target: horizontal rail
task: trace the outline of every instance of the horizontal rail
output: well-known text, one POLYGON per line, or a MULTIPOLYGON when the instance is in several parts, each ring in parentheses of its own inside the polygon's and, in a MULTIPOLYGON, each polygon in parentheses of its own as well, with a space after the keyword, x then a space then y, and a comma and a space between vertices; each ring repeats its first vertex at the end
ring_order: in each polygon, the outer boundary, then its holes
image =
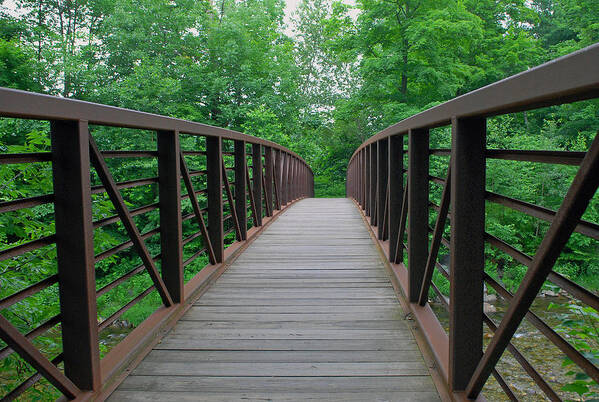
POLYGON ((295 153, 276 143, 235 131, 199 123, 138 111, 99 104, 6 88, 0 88, 0 116, 26 119, 47 120, 70 120, 87 121, 89 125, 98 125, 161 131, 176 131, 183 134, 199 135, 209 137, 219 137, 223 139, 243 141, 268 147, 286 152, 299 160, 311 171, 305 160, 295 153))
POLYGON ((599 43, 585 48, 497 82, 458 97, 410 117, 381 131, 364 142, 353 154, 352 158, 366 146, 393 135, 406 134, 410 129, 426 127, 433 128, 450 124, 454 116, 467 117, 487 117, 550 106, 599 97, 599 71, 587 67, 599 64, 599 43))

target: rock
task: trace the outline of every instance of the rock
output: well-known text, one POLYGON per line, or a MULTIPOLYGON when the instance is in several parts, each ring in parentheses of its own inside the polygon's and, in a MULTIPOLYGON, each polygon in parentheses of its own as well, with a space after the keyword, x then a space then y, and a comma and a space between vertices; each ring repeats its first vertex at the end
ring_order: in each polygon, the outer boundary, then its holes
POLYGON ((497 299, 497 298, 496 294, 485 294, 484 299, 485 302, 491 303, 496 301, 497 299))
POLYGON ((548 297, 555 297, 559 296, 559 293, 551 290, 544 290, 541 292, 541 296, 548 297))
POLYGON ((489 303, 485 302, 483 305, 483 309, 484 313, 493 313, 497 311, 494 305, 493 305, 489 303))

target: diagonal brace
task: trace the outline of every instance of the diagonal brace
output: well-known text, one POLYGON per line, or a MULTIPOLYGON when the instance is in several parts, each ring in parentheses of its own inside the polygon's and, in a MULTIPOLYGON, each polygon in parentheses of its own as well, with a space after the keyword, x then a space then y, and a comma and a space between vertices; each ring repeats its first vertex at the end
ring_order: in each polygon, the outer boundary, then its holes
POLYGON ((164 283, 157 270, 137 227, 134 222, 132 216, 127 208, 115 182, 109 171, 104 159, 99 150, 92 136, 89 136, 90 156, 91 160, 101 181, 123 224, 151 278, 165 306, 169 307, 173 305, 172 299, 164 283))
POLYGON ((182 152, 180 154, 180 163, 183 180, 192 205, 193 210, 199 225, 202 236, 208 250, 211 264, 216 264, 216 260, 214 250, 210 240, 203 216, 197 200, 189 172, 185 161, 182 152))
POLYGON ((26 361, 30 364, 53 385, 66 396, 71 399, 73 399, 82 392, 50 361, 23 335, 4 317, 0 314, 0 337, 8 346, 14 350, 26 361))
POLYGON ((418 303, 420 306, 424 306, 428 299, 428 294, 439 250, 441 243, 443 233, 449 210, 451 182, 451 159, 447 171, 447 176, 443 190, 441 202, 433 234, 430 251, 428 257, 423 280, 419 295, 418 303))
POLYGON ((599 132, 585 156, 575 177, 552 223, 536 253, 530 266, 516 294, 470 380, 466 390, 467 396, 471 398, 478 396, 488 378, 532 304, 535 298, 549 274, 595 193, 599 184, 599 132))

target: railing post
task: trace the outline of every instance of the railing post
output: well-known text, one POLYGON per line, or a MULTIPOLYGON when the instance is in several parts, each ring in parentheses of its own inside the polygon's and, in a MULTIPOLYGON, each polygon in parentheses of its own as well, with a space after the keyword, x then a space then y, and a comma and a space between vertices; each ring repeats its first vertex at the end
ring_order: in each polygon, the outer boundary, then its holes
POLYGON ((51 121, 52 162, 54 193, 54 206, 61 319, 61 326, 65 375, 81 390, 98 390, 101 384, 98 333, 96 290, 90 176, 89 131, 87 121, 51 121))
POLYGON ((181 192, 180 179, 181 175, 179 135, 178 131, 157 131, 157 138, 159 189, 160 225, 161 253, 161 272, 164 283, 174 303, 181 303, 184 297, 183 293, 184 279, 183 271, 182 238, 181 192))
POLYGON ((282 167, 281 152, 278 148, 275 152, 274 171, 274 179, 276 183, 275 192, 278 194, 275 198, 276 202, 276 209, 282 209, 281 203, 282 205, 281 194, 281 175, 282 167))
POLYGON ((362 194, 361 189, 362 186, 360 174, 361 162, 361 150, 356 156, 356 168, 355 172, 356 182, 356 197, 359 207, 362 208, 363 204, 362 194))
POLYGON ((370 183, 370 146, 364 147, 365 161, 364 165, 365 185, 365 212, 366 216, 371 216, 371 209, 370 188, 371 184, 370 183))
POLYGON ((287 203, 287 194, 288 196, 287 187, 287 182, 288 160, 288 156, 286 152, 282 151, 281 158, 281 175, 280 179, 281 187, 280 185, 281 199, 281 207, 283 208, 287 203))
POLYGON ((486 124, 485 118, 452 119, 451 200, 450 292, 449 375, 450 390, 464 391, 482 355, 483 317, 483 282, 484 260, 485 206, 485 168, 486 124))
POLYGON ((408 181, 408 257, 409 279, 408 293, 410 303, 417 303, 421 285, 424 275, 428 254, 429 175, 429 129, 415 129, 408 132, 409 139, 408 152, 409 156, 408 181))
POLYGON ((361 201, 362 211, 366 209, 367 190, 366 183, 366 171, 365 167, 366 163, 366 151, 364 148, 361 152, 360 165, 360 172, 359 170, 361 184, 360 185, 361 201))
POLYGON ((384 218, 386 211, 385 206, 387 199, 388 169, 388 142, 386 138, 378 141, 377 148, 378 146, 377 161, 377 235, 380 240, 385 240, 385 234, 384 225, 388 224, 388 220, 384 218))
POLYGON ((293 180, 293 158, 294 157, 289 154, 287 154, 287 159, 288 157, 287 164, 287 186, 286 184, 287 192, 287 203, 289 203, 294 200, 293 199, 293 186, 292 188, 293 180))
POLYGON ((222 263, 224 255, 223 217, 222 176, 222 142, 220 137, 207 136, 206 139, 207 180, 208 216, 208 230, 215 256, 215 263, 222 263))
POLYGON ((246 143, 242 140, 235 140, 234 145, 234 154, 235 200, 235 207, 239 223, 241 237, 240 241, 247 239, 247 185, 246 180, 247 172, 246 143))
POLYGON ((399 227, 401 216, 403 193, 403 136, 399 135, 389 137, 388 163, 389 169, 389 179, 388 183, 389 193, 389 204, 388 208, 389 226, 389 258, 391 262, 396 263, 403 261, 403 249, 400 244, 399 251, 397 246, 399 233, 399 227))
POLYGON ((262 146, 259 144, 252 144, 252 188, 254 196, 256 211, 256 226, 262 226, 262 177, 263 173, 262 166, 262 146))
POLYGON ((273 205, 273 169, 274 171, 273 162, 273 149, 270 147, 265 147, 265 195, 266 193, 265 202, 267 205, 266 210, 268 217, 273 215, 272 211, 274 210, 273 205))
POLYGON ((298 181, 298 160, 294 156, 293 160, 292 181, 291 179, 292 187, 292 199, 295 200, 298 198, 298 185, 297 187, 298 181))
POLYGON ((377 142, 370 143, 370 171, 371 175, 370 182, 371 186, 370 191, 371 203, 371 207, 370 224, 374 226, 377 224, 377 142))

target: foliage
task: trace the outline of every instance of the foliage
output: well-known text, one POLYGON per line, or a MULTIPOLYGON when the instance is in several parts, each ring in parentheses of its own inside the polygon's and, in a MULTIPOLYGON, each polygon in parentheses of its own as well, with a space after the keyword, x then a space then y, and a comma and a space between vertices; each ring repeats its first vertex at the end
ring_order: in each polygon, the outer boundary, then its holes
MULTIPOLYGON (((293 35, 288 35, 283 19, 285 3, 281 0, 122 0, 83 0, 77 1, 17 0, 12 10, 0 8, 0 85, 157 113, 233 129, 285 145, 304 157, 315 171, 316 196, 344 197, 346 165, 357 146, 377 131, 442 102, 599 41, 599 2, 591 0, 357 0, 354 7, 341 1, 302 0, 293 21, 293 35)), ((590 101, 489 118, 487 147, 501 149, 586 150, 598 130, 599 101, 590 101)), ((574 167, 494 160, 488 163, 486 189, 557 210, 574 176, 574 167)), ((532 256, 549 226, 545 222, 491 203, 487 205, 487 231, 532 256)), ((56 273, 56 249, 48 246, 0 263, 0 299, 56 273)), ((54 233, 52 208, 49 204, 0 215, 0 247, 4 249, 54 233)), ((51 164, 46 163, 0 165, 0 201, 52 193, 51 164)), ((563 275, 594 290, 599 289, 599 255, 596 242, 576 233, 570 240, 555 269, 563 275)), ((0 151, 4 153, 49 151, 48 123, 3 118, 0 122, 0 151)), ((25 333, 59 312, 56 285, 1 312, 25 333)), ((91 126, 91 132, 102 150, 157 149, 154 132, 91 126)), ((143 271, 99 298, 99 320, 108 317, 152 284, 143 271)), ((125 249, 96 263, 96 281, 98 290, 142 263, 133 249, 125 249)), ((527 269, 498 250, 486 247, 487 272, 515 291, 527 269)), ((110 171, 118 181, 157 175, 157 160, 149 158, 108 159, 110 171)), ((121 224, 112 224, 94 230, 94 247, 97 255, 129 239, 121 224)), ((158 202, 156 183, 121 191, 129 209, 158 202)), ((121 317, 129 324, 136 326, 161 304, 155 291, 121 317)), ((10 389, 33 372, 23 361, 13 356, 2 362, 10 377, 3 390, 10 389)), ((60 329, 56 328, 37 339, 47 357, 60 353, 60 329)), ((106 194, 93 195, 93 219, 112 217, 116 212, 106 194)), ((134 216, 139 230, 144 234, 159 225, 159 214, 155 211, 134 216)), ((581 342, 592 338, 583 322, 564 323, 564 333, 581 342)), ((449 127, 431 131, 431 147, 450 147, 451 138, 449 127)), ((431 175, 446 176, 447 157, 431 157, 431 175)), ((180 136, 184 149, 204 149, 202 137, 180 136)), ((208 263, 205 254, 186 267, 186 281, 208 263)), ((102 353, 107 353, 120 332, 101 333, 102 353)), ((599 201, 594 198, 583 219, 599 222, 599 201)), ((183 258, 189 258, 204 247, 199 238, 186 245, 183 258)), ((47 396, 53 387, 41 381, 34 390, 31 399, 47 396)), ((187 159, 190 169, 205 170, 205 158, 198 156, 187 159)), ((145 239, 152 255, 160 253, 159 235, 145 239)), ((436 272, 433 280, 445 295, 449 292, 448 282, 436 272)), ((196 232, 199 226, 191 219, 184 222, 184 237, 196 232)), ((574 372, 574 386, 581 392, 587 380, 574 372)), ((439 202, 441 186, 432 184, 431 201, 439 202)), ((205 185, 205 177, 193 177, 197 189, 205 185)), ((192 213, 189 201, 182 202, 183 215, 192 213)), ((93 185, 100 185, 96 172, 90 173, 93 185)), ((429 220, 433 224, 437 214, 432 212, 429 220)))
MULTIPOLYGON (((557 331, 564 335, 571 344, 575 347, 590 361, 595 365, 599 365, 599 315, 597 311, 590 307, 584 306, 571 302, 568 306, 569 314, 563 317, 563 320, 557 328, 557 331)), ((576 393, 586 401, 595 401, 599 400, 599 392, 597 392, 597 383, 585 373, 568 357, 563 357, 563 367, 574 367, 566 374, 571 377, 570 382, 562 387, 562 391, 572 392, 576 393)), ((550 304, 549 309, 559 307, 550 304)))

